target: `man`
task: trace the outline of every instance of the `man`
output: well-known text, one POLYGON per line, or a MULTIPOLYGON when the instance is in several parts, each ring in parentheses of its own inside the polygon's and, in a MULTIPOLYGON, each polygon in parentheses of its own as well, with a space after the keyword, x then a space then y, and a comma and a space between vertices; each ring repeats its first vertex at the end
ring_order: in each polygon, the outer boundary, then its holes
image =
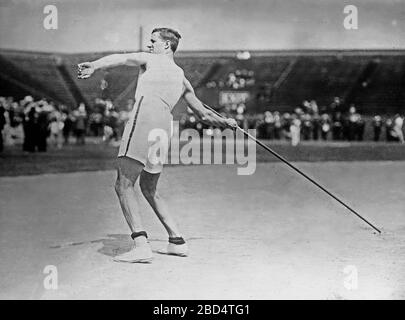
POLYGON ((292 146, 297 146, 300 142, 301 122, 301 121, 296 113, 293 113, 291 117, 290 128, 291 142, 292 146))
MULTIPOLYGON (((82 79, 86 79, 99 69, 121 65, 139 66, 140 70, 135 97, 135 104, 124 131, 118 155, 118 174, 115 187, 124 216, 132 233, 131 236, 134 241, 134 249, 118 256, 113 260, 128 262, 151 262, 153 256, 138 210, 134 189, 134 185, 138 177, 141 191, 167 231, 169 238, 167 249, 164 253, 187 257, 188 248, 177 226, 163 201, 155 189, 163 166, 161 162, 156 163, 150 156, 150 151, 158 141, 149 141, 149 133, 156 128, 163 130, 171 136, 172 109, 182 96, 198 117, 216 126, 233 128, 237 126, 235 120, 222 118, 205 108, 202 103, 196 96, 190 82, 185 78, 183 70, 175 64, 173 57, 181 37, 177 31, 167 28, 157 28, 152 31, 149 48, 149 53, 142 52, 125 54, 113 54, 92 62, 86 62, 78 65, 78 76, 82 79)), ((162 153, 160 159, 166 159, 162 153)), ((167 153, 168 149, 160 151, 167 153)))
POLYGON ((75 118, 75 122, 74 127, 75 125, 76 144, 80 145, 84 145, 85 143, 85 138, 87 123, 86 125, 87 119, 87 114, 86 109, 84 103, 80 103, 78 109, 73 112, 74 118, 75 118))
POLYGON ((378 141, 379 141, 381 133, 383 122, 382 124, 382 119, 380 115, 375 115, 373 118, 372 122, 374 135, 374 139, 373 140, 377 142, 378 141))
POLYGON ((403 144, 405 141, 402 129, 404 120, 399 114, 396 114, 394 118, 392 131, 391 134, 394 137, 396 141, 398 141, 403 144))

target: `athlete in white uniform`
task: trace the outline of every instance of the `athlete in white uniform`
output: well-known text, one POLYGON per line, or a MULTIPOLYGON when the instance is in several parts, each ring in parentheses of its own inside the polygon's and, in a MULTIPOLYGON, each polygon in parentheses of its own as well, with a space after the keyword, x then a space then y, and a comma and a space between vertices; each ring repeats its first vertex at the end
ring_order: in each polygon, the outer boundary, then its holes
MULTIPOLYGON (((122 65, 140 66, 140 72, 135 97, 136 101, 133 110, 125 128, 118 155, 118 174, 115 188, 125 218, 130 228, 134 246, 133 250, 115 257, 114 261, 133 262, 151 262, 153 257, 151 248, 147 240, 147 234, 144 230, 138 210, 139 206, 135 194, 134 184, 139 176, 139 184, 142 193, 162 223, 168 233, 169 243, 163 253, 184 256, 188 256, 188 248, 176 224, 156 190, 157 183, 162 169, 162 163, 152 161, 148 155, 155 141, 149 141, 148 136, 152 129, 163 129, 171 138, 171 111, 180 98, 184 98, 188 105, 198 117, 215 126, 222 127, 236 128, 236 121, 230 118, 225 119, 206 109, 196 96, 190 83, 184 76, 183 70, 174 63, 173 56, 177 48, 180 37, 177 31, 167 28, 159 28, 152 31, 151 40, 148 53, 113 54, 92 62, 85 62, 78 65, 78 78, 83 79, 88 78, 98 69, 122 65)), ((160 155, 159 159, 166 159, 160 155)))
MULTIPOLYGON (((165 131, 167 137, 171 137, 172 110, 182 95, 184 86, 183 82, 184 78, 184 73, 182 69, 176 65, 172 59, 165 55, 150 54, 144 53, 144 60, 147 60, 146 67, 142 65, 138 81, 135 97, 135 106, 123 134, 123 136, 118 156, 121 157, 126 156, 137 160, 145 165, 144 170, 150 173, 161 173, 164 164, 155 160, 157 159, 150 159, 155 153, 148 153, 155 141, 150 141, 148 138, 149 133, 155 129, 160 129, 165 131)), ((165 160, 168 151, 166 148, 160 148, 160 152, 165 152, 158 157, 165 160)), ((158 145, 162 147, 164 144, 158 145)))

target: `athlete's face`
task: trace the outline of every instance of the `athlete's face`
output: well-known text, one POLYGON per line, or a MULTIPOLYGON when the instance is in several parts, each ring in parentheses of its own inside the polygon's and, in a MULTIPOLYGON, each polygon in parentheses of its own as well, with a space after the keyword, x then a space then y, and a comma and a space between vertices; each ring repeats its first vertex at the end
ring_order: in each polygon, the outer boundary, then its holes
POLYGON ((158 32, 152 33, 150 43, 148 46, 150 54, 151 53, 159 54, 162 53, 166 52, 170 44, 168 41, 164 41, 160 36, 158 32))

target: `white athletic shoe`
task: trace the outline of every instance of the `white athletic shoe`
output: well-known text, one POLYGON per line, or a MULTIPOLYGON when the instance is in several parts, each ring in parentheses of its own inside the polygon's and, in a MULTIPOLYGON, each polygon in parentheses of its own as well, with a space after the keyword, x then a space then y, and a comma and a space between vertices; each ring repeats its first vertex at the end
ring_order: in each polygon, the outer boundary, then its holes
POLYGON ((122 254, 120 255, 115 256, 113 260, 117 262, 139 263, 150 263, 153 259, 153 254, 151 249, 150 246, 144 246, 140 247, 136 247, 130 251, 122 254))
POLYGON ((186 257, 188 256, 188 248, 187 243, 186 243, 179 245, 171 243, 169 243, 166 249, 159 250, 158 252, 162 254, 173 255, 177 256, 186 257))

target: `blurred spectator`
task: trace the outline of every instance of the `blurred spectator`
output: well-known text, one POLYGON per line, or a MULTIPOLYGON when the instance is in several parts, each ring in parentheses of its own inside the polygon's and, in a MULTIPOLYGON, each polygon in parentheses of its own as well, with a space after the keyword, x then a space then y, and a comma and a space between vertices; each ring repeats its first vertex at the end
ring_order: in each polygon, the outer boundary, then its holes
POLYGON ((332 139, 336 141, 341 140, 342 140, 343 124, 342 114, 339 110, 332 115, 332 139))
POLYGON ((266 136, 266 125, 264 121, 264 115, 262 114, 258 114, 259 118, 256 124, 257 136, 260 139, 267 139, 266 136))
POLYGON ((62 132, 63 134, 64 144, 67 145, 69 144, 69 140, 71 132, 73 131, 74 121, 72 115, 67 111, 65 111, 62 116, 63 124, 63 128, 62 132))
POLYGON ((249 122, 249 128, 257 128, 258 132, 258 137, 262 138, 263 139, 273 139, 274 137, 274 118, 271 112, 267 110, 264 114, 260 114, 257 118, 251 117, 251 118, 249 122), (253 124, 256 122, 256 125, 253 124))
POLYGON ((267 139, 272 139, 274 138, 275 122, 273 115, 270 111, 266 111, 264 115, 265 133, 266 140, 267 139))
POLYGON ((51 142, 56 148, 60 149, 62 148, 63 140, 63 134, 62 134, 64 126, 64 122, 62 120, 62 116, 60 112, 59 111, 55 111, 51 114, 50 125, 49 123, 50 133, 50 138, 51 142))
POLYGON ((401 143, 405 143, 404 138, 403 129, 403 125, 404 119, 398 114, 396 114, 394 118, 393 123, 391 135, 395 138, 395 140, 401 143))
POLYGON ((356 126, 356 130, 355 134, 357 142, 358 141, 363 141, 364 134, 365 128, 365 122, 360 114, 358 114, 358 118, 356 126))
POLYGON ((320 120, 321 130, 321 136, 322 140, 326 141, 328 138, 328 137, 330 130, 331 124, 330 126, 331 121, 329 116, 327 113, 323 113, 321 116, 320 120))
POLYGON ((47 109, 46 111, 42 105, 37 108, 38 117, 37 115, 37 125, 38 129, 37 134, 36 144, 39 152, 46 152, 47 150, 47 138, 50 134, 49 125, 48 114, 47 109))
POLYGON ((282 132, 284 137, 288 139, 292 138, 291 137, 290 126, 291 128, 291 115, 288 113, 284 113, 282 119, 282 132))
POLYGON ((374 137, 373 140, 375 141, 379 141, 382 129, 382 120, 381 116, 377 115, 376 114, 373 118, 372 122, 373 128, 374 137))
POLYGON ((118 139, 118 133, 119 115, 115 110, 113 105, 111 101, 107 99, 106 104, 106 109, 104 117, 105 117, 104 131, 103 140, 104 142, 117 141, 118 139))
POLYGON ((294 109, 294 113, 299 117, 301 117, 304 113, 302 108, 298 107, 294 109))
POLYGON ((228 73, 228 78, 226 83, 228 87, 233 87, 231 88, 237 89, 238 87, 237 79, 234 73, 230 73, 229 75, 228 73))
POLYGON ((103 115, 99 112, 94 112, 90 114, 89 119, 89 129, 91 134, 96 137, 102 135, 103 125, 103 115))
POLYGON ((341 113, 345 111, 341 99, 338 97, 334 97, 334 99, 330 106, 330 110, 329 111, 332 115, 336 112, 341 112, 341 113))
MULTIPOLYGON (((253 86, 255 83, 254 75, 254 71, 250 70, 243 69, 241 70, 238 69, 233 72, 230 72, 227 76, 225 83, 228 88, 231 88, 236 90, 239 89, 244 89, 244 88, 253 86)), ((209 81, 206 86, 209 88, 214 88, 217 86, 215 81, 209 81)), ((222 87, 223 85, 220 80, 218 84, 219 87, 222 87)))
POLYGON ((29 110, 25 118, 24 119, 24 137, 23 150, 29 152, 35 152, 39 133, 39 131, 37 123, 37 117, 36 113, 35 108, 33 105, 29 110))
POLYGON ((318 113, 314 113, 314 114, 312 117, 312 139, 316 141, 319 139, 320 123, 320 118, 318 113))
POLYGON ((386 141, 390 142, 395 141, 395 139, 393 135, 392 137, 393 128, 394 124, 392 119, 391 118, 387 118, 385 124, 386 137, 386 141))
POLYGON ((311 109, 311 105, 309 101, 305 100, 302 102, 302 106, 303 110, 307 113, 308 111, 308 113, 312 111, 311 109))
POLYGON ((274 138, 277 140, 279 140, 281 137, 282 124, 280 114, 278 111, 276 111, 273 113, 274 117, 274 138))
POLYGON ((303 140, 307 140, 306 141, 311 139, 311 134, 313 126, 313 121, 312 123, 311 115, 308 113, 306 113, 302 115, 302 132, 303 140))
POLYGON ((356 112, 356 108, 352 105, 349 109, 348 120, 348 137, 347 137, 349 141, 353 141, 354 140, 356 136, 356 132, 358 131, 359 119, 360 121, 360 115, 356 112))
POLYGON ((236 113, 237 113, 235 118, 239 126, 245 130, 249 129, 248 128, 248 125, 247 120, 244 115, 245 107, 245 105, 243 104, 241 104, 237 106, 236 113))
POLYGON ((79 108, 75 110, 73 114, 75 119, 75 126, 76 144, 80 145, 84 145, 85 143, 86 124, 87 120, 87 114, 84 103, 80 103, 79 108))
POLYGON ((7 114, 6 121, 8 122, 7 127, 6 137, 6 141, 8 145, 13 145, 16 143, 22 143, 24 135, 23 130, 23 120, 25 116, 23 104, 20 100, 20 103, 14 102, 6 108, 7 110, 7 114))
POLYGON ((291 117, 291 123, 290 127, 291 141, 292 146, 296 146, 299 144, 300 140, 300 134, 301 122, 297 114, 293 114, 291 117))
POLYGON ((319 112, 318 106, 315 100, 311 100, 309 106, 309 113, 312 114, 318 114, 319 112))

